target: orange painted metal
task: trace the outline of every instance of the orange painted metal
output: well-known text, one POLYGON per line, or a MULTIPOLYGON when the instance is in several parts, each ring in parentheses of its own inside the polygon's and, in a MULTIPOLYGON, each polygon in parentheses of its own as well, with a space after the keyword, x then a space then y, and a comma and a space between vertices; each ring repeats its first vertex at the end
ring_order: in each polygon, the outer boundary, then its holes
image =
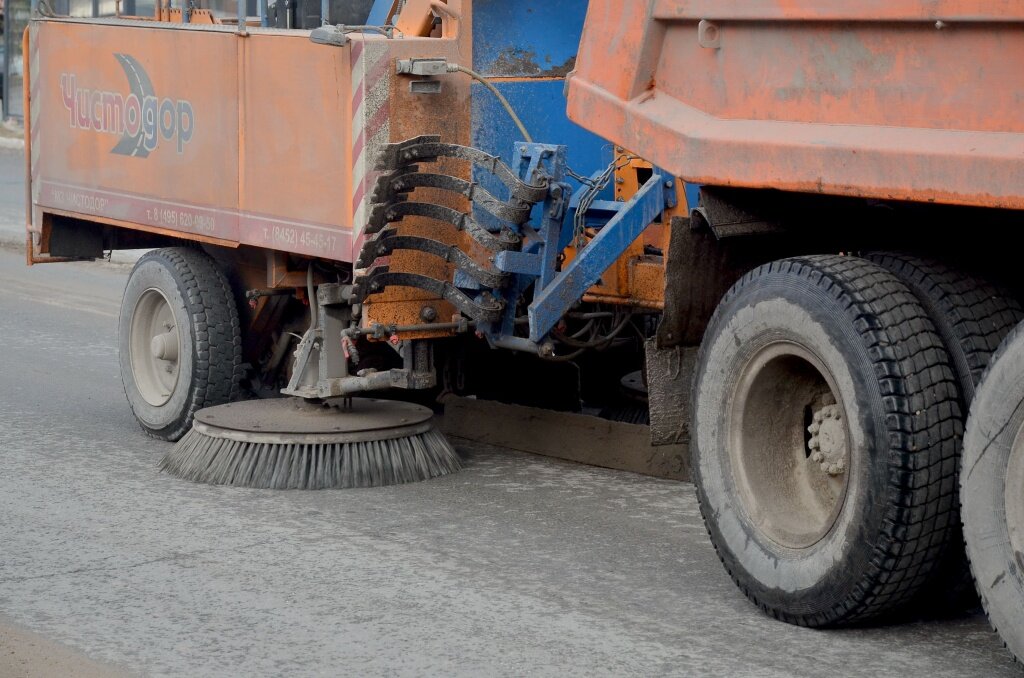
POLYGON ((431 8, 432 0, 407 0, 403 6, 395 22, 396 29, 407 36, 428 37, 432 31, 434 15, 431 8))
POLYGON ((591 0, 576 69, 568 83, 568 114, 575 122, 690 181, 709 184, 1018 209, 1024 208, 1024 118, 1020 114, 1020 74, 1024 67, 1024 3, 1007 0, 934 0, 927 3, 897 0, 825 3, 818 0, 656 0, 649 3, 591 0))
MULTIPOLYGON (((588 291, 583 300, 589 302, 611 304, 658 311, 664 307, 665 271, 665 259, 662 254, 648 253, 648 247, 664 252, 668 249, 670 229, 668 224, 673 215, 687 214, 682 183, 676 188, 681 204, 665 212, 662 221, 650 225, 622 254, 617 260, 588 291)), ((614 174, 614 196, 616 201, 625 202, 631 199, 650 175, 653 167, 650 163, 621 148, 616 148, 617 168, 614 174)), ((576 254, 576 247, 570 246, 566 252, 566 261, 570 261, 576 254)), ((587 232, 587 239, 592 238, 596 234, 587 232)))
POLYGON ((313 44, 305 31, 252 30, 243 36, 230 27, 108 20, 34 20, 34 40, 43 46, 37 70, 29 76, 40 82, 37 101, 29 102, 39 110, 37 159, 32 163, 32 204, 37 208, 174 232, 182 237, 207 238, 348 262, 354 259, 376 177, 375 156, 381 145, 419 134, 442 133, 450 141, 468 143, 469 85, 456 78, 445 80, 441 95, 411 94, 408 81, 394 75, 394 60, 411 56, 439 56, 455 60, 465 51, 456 39, 391 39, 357 35, 343 48, 313 44), (138 133, 138 142, 125 150, 123 142, 138 133))
POLYGON ((266 251, 266 286, 271 289, 278 288, 304 288, 307 284, 307 274, 305 270, 297 271, 288 269, 287 255, 278 251, 266 251))
MULTIPOLYGON (((29 168, 31 199, 30 230, 40 230, 48 213, 230 246, 248 245, 284 253, 345 262, 354 261, 362 244, 370 200, 377 177, 376 156, 383 145, 422 134, 441 134, 446 142, 469 144, 470 84, 465 77, 444 78, 440 94, 420 94, 410 90, 411 79, 395 74, 396 58, 437 57, 464 63, 471 53, 470 31, 460 29, 469 12, 459 0, 444 4, 439 37, 389 39, 373 34, 352 34, 344 47, 313 44, 305 31, 252 28, 240 34, 235 27, 117 19, 32 21, 32 42, 42 48, 29 76, 39 83, 25 109, 39 112, 29 123, 39 141, 29 168)), ((442 319, 455 313, 449 305, 418 289, 391 288, 366 300, 364 323, 419 324, 422 307, 432 305, 442 319)), ((433 256, 397 251, 388 262, 395 268, 450 280, 451 266, 433 256)), ((466 236, 424 218, 408 218, 399 229, 455 243, 466 236)), ((438 170, 469 179, 468 165, 446 160, 438 170)), ((286 275, 274 284, 287 285, 299 280, 286 275)), ((467 208, 461 197, 451 206, 467 208)))

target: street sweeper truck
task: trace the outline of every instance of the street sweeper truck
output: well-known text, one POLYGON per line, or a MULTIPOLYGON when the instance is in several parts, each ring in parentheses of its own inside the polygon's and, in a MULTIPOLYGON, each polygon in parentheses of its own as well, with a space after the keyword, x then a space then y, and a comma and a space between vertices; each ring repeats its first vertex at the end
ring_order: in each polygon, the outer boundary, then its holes
POLYGON ((1020 113, 1024 5, 976 0, 643 0, 325 0, 159 3, 152 16, 59 17, 49 0, 37 0, 25 41, 29 264, 101 258, 110 249, 149 248, 129 276, 119 320, 120 362, 128 403, 146 433, 176 443, 162 463, 165 471, 198 481, 272 488, 352 487, 426 479, 457 470, 460 462, 423 405, 449 392, 570 410, 598 406, 625 373, 640 370, 653 445, 688 444, 694 483, 712 542, 734 581, 755 604, 778 620, 820 628, 855 623, 978 591, 994 625, 1017 657, 1024 657, 1024 336, 1017 232, 1024 213, 1024 120, 1020 113))

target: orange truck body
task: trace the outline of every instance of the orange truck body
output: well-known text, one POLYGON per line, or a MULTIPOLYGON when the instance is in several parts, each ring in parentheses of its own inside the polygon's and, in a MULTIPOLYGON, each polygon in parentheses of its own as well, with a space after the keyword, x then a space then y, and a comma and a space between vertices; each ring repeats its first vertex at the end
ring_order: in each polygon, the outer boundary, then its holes
POLYGON ((1024 3, 1013 0, 862 0, 851 2, 812 0, 654 0, 634 3, 617 0, 591 0, 576 67, 568 86, 568 115, 573 121, 691 182, 721 186, 764 188, 871 198, 1024 209, 1024 117, 1021 113, 1020 75, 1024 68, 1024 3))
MULTIPOLYGON (((439 92, 426 95, 412 93, 409 79, 396 76, 396 59, 428 56, 466 63, 471 62, 471 33, 463 29, 471 8, 453 0, 447 3, 443 31, 389 40, 380 35, 353 33, 343 47, 312 43, 308 31, 223 25, 213 21, 184 24, 172 17, 117 19, 35 19, 29 27, 24 49, 30 66, 26 89, 29 172, 29 263, 61 260, 47 256, 50 220, 56 215, 233 248, 242 247, 351 263, 357 258, 376 180, 375 161, 381 145, 423 134, 442 134, 448 143, 470 143, 470 86, 467 79, 446 78, 439 92)), ((433 304, 444 318, 455 310, 429 293, 411 288, 393 288, 374 297, 363 318, 367 322, 414 324, 424 303, 433 304)), ((438 279, 451 279, 451 264, 419 252, 395 252, 394 265, 438 279)), ((459 243, 461 235, 424 218, 408 218, 401 226, 404 233, 459 243)), ((289 276, 280 256, 268 264, 266 287, 305 287, 302 275, 289 276)), ((441 161, 441 170, 468 178, 468 165, 441 161)), ((408 11, 430 11, 430 3, 409 3, 408 11)))
POLYGON ((28 91, 31 203, 30 227, 38 250, 48 214, 64 215, 229 246, 246 245, 346 262, 354 261, 376 174, 372 166, 380 145, 419 134, 442 133, 453 143, 469 142, 469 86, 452 78, 426 107, 409 92, 409 80, 395 77, 395 59, 426 54, 458 61, 468 48, 468 38, 453 21, 451 36, 386 40, 381 36, 353 34, 343 47, 313 44, 307 31, 264 29, 239 32, 235 26, 146 21, 61 19, 32 21, 26 50, 31 64, 28 91))

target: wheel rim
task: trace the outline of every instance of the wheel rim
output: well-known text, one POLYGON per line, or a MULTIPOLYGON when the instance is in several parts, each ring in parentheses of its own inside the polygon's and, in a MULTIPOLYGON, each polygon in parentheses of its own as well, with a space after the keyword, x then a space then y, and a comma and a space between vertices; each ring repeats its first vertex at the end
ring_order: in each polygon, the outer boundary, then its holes
POLYGON ((765 346, 755 353, 743 368, 728 415, 729 453, 733 479, 741 503, 751 522, 775 543, 786 548, 799 549, 810 547, 827 535, 837 521, 846 497, 851 465, 851 442, 845 409, 832 375, 819 358, 803 346, 787 341, 779 341, 765 346))
POLYGON ((171 397, 177 384, 179 375, 179 357, 181 350, 181 341, 172 307, 163 293, 154 288, 149 288, 141 295, 132 313, 129 343, 132 374, 137 389, 146 402, 155 407, 163 406, 171 397))
POLYGON ((1004 490, 1004 496, 1007 525, 1011 547, 1014 553, 1018 555, 1024 553, 1024 425, 1018 431, 1011 448, 1007 469, 1004 490))

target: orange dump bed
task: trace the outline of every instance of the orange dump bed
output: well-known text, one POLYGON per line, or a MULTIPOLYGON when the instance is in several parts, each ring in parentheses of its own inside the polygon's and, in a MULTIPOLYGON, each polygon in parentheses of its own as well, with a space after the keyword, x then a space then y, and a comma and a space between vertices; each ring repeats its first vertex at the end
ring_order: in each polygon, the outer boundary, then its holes
POLYGON ((1024 197, 1024 4, 1015 0, 654 0, 642 3, 591 0, 575 73, 569 84, 568 114, 572 120, 690 181, 723 186, 756 187, 865 197, 1023 209, 1024 197))

